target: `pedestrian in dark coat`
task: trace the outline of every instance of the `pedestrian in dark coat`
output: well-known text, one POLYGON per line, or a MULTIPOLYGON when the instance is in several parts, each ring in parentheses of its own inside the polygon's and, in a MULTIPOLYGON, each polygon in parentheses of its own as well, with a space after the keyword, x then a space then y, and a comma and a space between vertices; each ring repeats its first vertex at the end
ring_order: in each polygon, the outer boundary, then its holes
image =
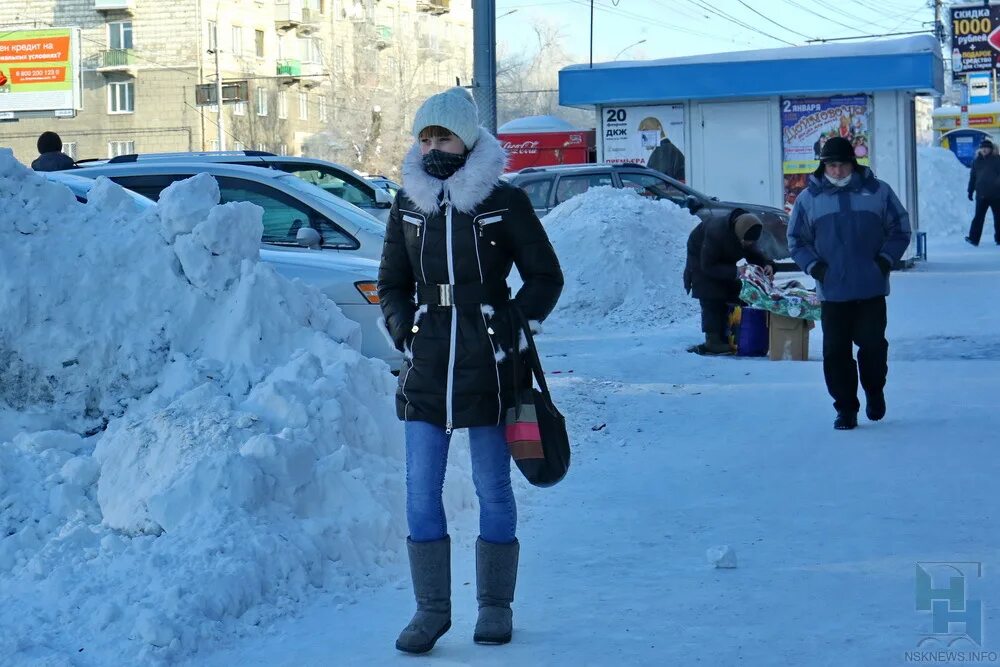
POLYGON ((31 163, 32 170, 43 172, 59 171, 78 167, 71 157, 62 152, 63 143, 59 135, 54 132, 47 131, 38 136, 37 147, 40 156, 31 163))
POLYGON ((876 178, 870 169, 858 165, 851 142, 835 136, 824 147, 819 166, 794 204, 788 228, 789 249, 796 264, 816 279, 818 295, 822 302, 823 355, 825 380, 837 414, 833 427, 843 430, 855 429, 860 405, 857 395, 859 377, 866 396, 866 414, 871 421, 881 420, 886 414, 884 391, 887 375, 888 343, 885 336, 887 321, 886 297, 889 293, 889 275, 893 266, 900 261, 910 241, 911 233, 908 214, 888 184, 876 178), (853 345, 858 345, 857 364, 853 356, 853 345))
POLYGON ((685 158, 681 150, 665 136, 653 151, 648 160, 647 166, 681 182, 685 181, 685 158))
POLYGON ((994 226, 994 239, 996 244, 1000 246, 1000 156, 996 152, 991 139, 983 139, 971 168, 968 186, 968 197, 970 201, 975 199, 975 212, 966 241, 975 247, 979 245, 983 229, 987 210, 992 211, 994 226))
MULTIPOLYGON (((469 428, 473 477, 480 503, 480 535, 477 541, 477 595, 480 610, 474 637, 478 643, 497 644, 509 642, 513 631, 511 610, 517 569, 516 508, 510 480, 510 457, 504 430, 505 411, 515 402, 514 346, 522 347, 519 318, 540 322, 553 310, 564 283, 561 268, 551 244, 524 191, 500 180, 508 158, 497 140, 478 124, 477 108, 466 90, 455 88, 428 98, 416 113, 413 130, 417 141, 404 160, 403 187, 397 195, 389 217, 379 275, 378 293, 389 333, 404 356, 397 394, 397 414, 406 424, 408 551, 418 612, 396 640, 397 650, 413 653, 426 653, 451 625, 450 576, 450 545, 441 496, 450 438, 454 429, 469 428), (511 300, 506 280, 515 265, 524 284, 511 300)), ((522 387, 531 383, 526 365, 517 373, 522 387)))
POLYGON ((755 247, 764 229, 759 217, 737 208, 727 219, 718 219, 699 223, 688 237, 687 260, 684 276, 686 290, 700 302, 702 314, 702 330, 705 335, 705 342, 690 349, 701 354, 727 354, 731 351, 725 335, 729 304, 739 303, 741 287, 737 265, 742 260, 764 267, 773 276, 774 264, 755 247))

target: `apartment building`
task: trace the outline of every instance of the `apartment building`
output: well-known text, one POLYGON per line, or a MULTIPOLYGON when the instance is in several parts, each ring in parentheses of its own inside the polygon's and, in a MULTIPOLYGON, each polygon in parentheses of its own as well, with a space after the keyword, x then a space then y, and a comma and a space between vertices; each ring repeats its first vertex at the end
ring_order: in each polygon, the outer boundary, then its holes
POLYGON ((265 150, 282 154, 301 154, 305 150, 373 171, 392 171, 409 141, 408 130, 415 108, 426 95, 471 78, 472 13, 469 0, 454 5, 448 0, 125 0, 20 0, 0 3, 0 31, 78 26, 82 37, 83 110, 74 118, 24 118, 16 122, 0 122, 0 145, 12 147, 22 163, 35 157, 35 140, 42 131, 53 129, 63 137, 67 152, 76 159, 99 158, 134 152, 240 149, 265 150), (216 82, 217 66, 224 83, 246 82, 247 101, 222 106, 224 134, 219 134, 218 107, 199 104, 195 88, 216 82))

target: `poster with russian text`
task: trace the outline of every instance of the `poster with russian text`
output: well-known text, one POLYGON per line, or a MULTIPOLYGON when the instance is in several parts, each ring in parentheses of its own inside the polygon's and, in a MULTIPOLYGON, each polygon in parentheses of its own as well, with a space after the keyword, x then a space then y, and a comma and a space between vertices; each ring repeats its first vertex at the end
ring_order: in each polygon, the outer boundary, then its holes
POLYGON ((870 165, 871 133, 871 98, 866 95, 799 98, 781 98, 781 111, 784 190, 784 206, 786 211, 790 211, 798 194, 807 187, 809 175, 817 169, 821 150, 826 141, 833 137, 840 137, 850 141, 859 164, 870 165))
POLYGON ((655 168, 678 180, 684 181, 684 156, 686 152, 684 132, 684 105, 674 105, 619 107, 606 107, 601 109, 601 132, 604 162, 612 164, 639 164, 655 168))
POLYGON ((78 65, 76 31, 72 29, 49 29, 45 30, 23 30, 0 33, 0 113, 13 114, 20 112, 55 111, 70 112, 81 108, 78 65))

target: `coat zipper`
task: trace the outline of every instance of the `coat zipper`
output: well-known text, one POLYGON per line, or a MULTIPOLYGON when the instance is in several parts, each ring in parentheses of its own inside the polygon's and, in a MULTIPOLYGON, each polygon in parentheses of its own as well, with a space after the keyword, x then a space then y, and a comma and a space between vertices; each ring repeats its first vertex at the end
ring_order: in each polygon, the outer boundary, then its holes
POLYGON ((502 215, 495 215, 497 216, 486 217, 481 219, 476 222, 479 228, 479 236, 482 237, 484 236, 484 232, 485 226, 499 222, 501 222, 503 219, 502 215))
MULTIPOLYGON (((457 307, 452 303, 451 308, 451 332, 449 354, 446 402, 446 432, 449 436, 453 430, 453 402, 454 380, 454 370, 456 359, 457 331, 457 307)), ((449 198, 445 200, 446 211, 446 246, 449 281, 450 285, 455 285, 453 245, 453 230, 452 205, 449 198)))
MULTIPOLYGON (((499 362, 497 359, 497 353, 493 337, 494 331, 487 322, 486 317, 481 304, 480 308, 485 331, 489 340, 491 353, 494 358, 497 382, 497 389, 498 411, 497 425, 500 424, 502 416, 502 397, 501 384, 499 372, 499 362)), ((483 283, 484 279, 479 251, 479 245, 478 241, 475 237, 475 230, 473 230, 474 236, 473 241, 476 252, 477 265, 479 270, 480 282, 483 283)), ((479 235, 482 236, 482 226, 487 223, 484 221, 479 223, 480 227, 479 235)))

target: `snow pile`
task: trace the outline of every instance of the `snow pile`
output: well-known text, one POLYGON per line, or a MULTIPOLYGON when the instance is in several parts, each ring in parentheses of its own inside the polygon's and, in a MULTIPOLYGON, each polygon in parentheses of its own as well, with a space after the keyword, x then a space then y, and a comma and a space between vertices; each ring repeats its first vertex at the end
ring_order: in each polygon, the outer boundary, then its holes
MULTIPOLYGON (((258 260, 262 211, 251 203, 219 205, 215 180, 204 174, 166 189, 158 206, 141 213, 110 180, 98 183, 83 206, 62 186, 46 181, 17 163, 8 149, 0 152, 0 405, 48 422, 50 431, 23 433, 0 445, 0 628, 0 655, 14 662, 45 662, 71 654, 73 664, 133 664, 138 661, 174 662, 214 637, 255 625, 283 612, 318 585, 345 591, 379 581, 382 565, 399 559, 406 531, 403 513, 402 431, 392 404, 395 381, 384 364, 359 354, 360 329, 317 289, 284 279, 258 260)), ((472 505, 468 488, 460 507, 472 505)))
POLYGON ((560 260, 565 276, 565 289, 549 322, 555 326, 598 326, 604 323, 657 326, 687 319, 697 310, 696 303, 683 290, 687 238, 699 219, 668 200, 650 200, 628 190, 600 187, 591 189, 558 206, 542 220, 560 260))
POLYGON ((963 236, 968 233, 969 225, 974 213, 974 204, 966 198, 970 170, 961 163, 952 151, 940 147, 918 146, 918 199, 920 231, 927 232, 929 236, 963 236))

